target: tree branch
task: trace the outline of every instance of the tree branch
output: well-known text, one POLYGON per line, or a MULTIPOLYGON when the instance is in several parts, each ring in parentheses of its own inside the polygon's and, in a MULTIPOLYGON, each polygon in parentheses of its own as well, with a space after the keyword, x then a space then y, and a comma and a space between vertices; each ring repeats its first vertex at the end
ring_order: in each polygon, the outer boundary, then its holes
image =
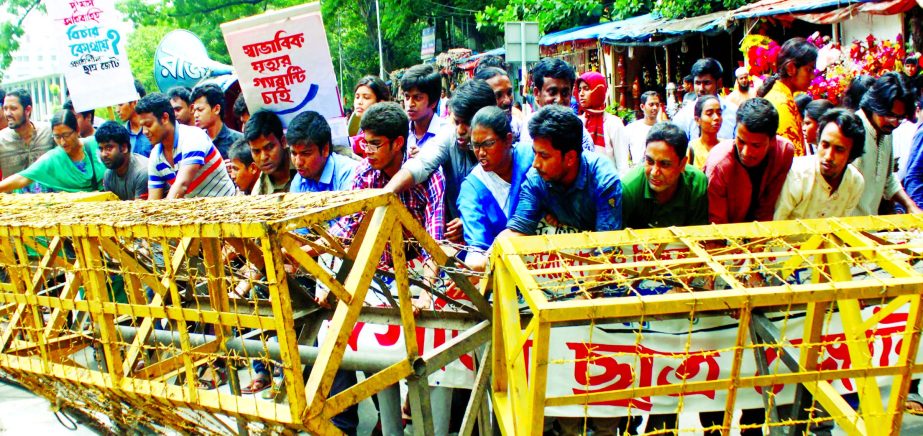
POLYGON ((171 13, 169 16, 176 18, 194 15, 205 14, 229 7, 241 5, 257 5, 265 2, 268 0, 236 0, 202 9, 180 14, 178 13, 171 13))

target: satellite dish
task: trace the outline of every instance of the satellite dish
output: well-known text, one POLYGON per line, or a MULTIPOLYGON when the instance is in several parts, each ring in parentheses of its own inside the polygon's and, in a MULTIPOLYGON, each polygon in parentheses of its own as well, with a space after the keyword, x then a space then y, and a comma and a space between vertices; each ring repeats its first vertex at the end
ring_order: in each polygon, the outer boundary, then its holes
POLYGON ((165 92, 169 89, 176 86, 195 87, 201 80, 211 77, 233 74, 233 70, 231 66, 211 60, 204 45, 196 35, 186 30, 175 30, 164 36, 157 48, 154 60, 154 75, 157 85, 161 92, 165 92))

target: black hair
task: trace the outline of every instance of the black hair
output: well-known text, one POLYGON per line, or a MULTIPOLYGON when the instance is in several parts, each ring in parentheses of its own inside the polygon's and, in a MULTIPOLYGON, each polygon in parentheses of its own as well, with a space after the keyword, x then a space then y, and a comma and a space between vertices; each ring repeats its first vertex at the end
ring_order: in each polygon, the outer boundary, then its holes
POLYGON ((454 117, 466 124, 470 124, 473 117, 480 109, 489 106, 496 106, 497 102, 496 97, 489 85, 483 80, 476 79, 467 81, 456 88, 456 90, 449 102, 449 106, 454 117))
POLYGON ((661 98, 658 92, 652 90, 644 92, 640 97, 639 100, 641 105, 642 105, 646 104, 649 98, 652 97, 656 97, 661 98))
POLYGON ((94 136, 98 144, 104 144, 113 141, 121 147, 127 147, 130 151, 131 145, 129 132, 123 124, 113 121, 106 121, 96 130, 94 136))
POLYGON ((2 105, 2 103, 6 95, 6 92, 4 88, 0 87, 0 105, 2 105))
POLYGON ((832 123, 836 124, 844 136, 851 139, 852 143, 848 163, 852 162, 864 154, 865 128, 863 122, 854 112, 844 108, 835 108, 828 111, 819 118, 818 125, 818 137, 828 123, 832 123))
POLYGON ((683 81, 685 83, 693 83, 694 80, 692 75, 691 74, 684 76, 683 81))
POLYGON ((167 96, 161 93, 155 93, 157 92, 143 96, 138 102, 135 108, 135 112, 139 114, 150 113, 159 121, 164 113, 169 116, 170 124, 175 123, 175 114, 167 96))
POLYGON ((368 108, 361 119, 360 128, 371 133, 387 137, 391 142, 400 137, 407 139, 408 129, 409 120, 404 110, 397 103, 391 102, 380 102, 374 104, 368 108))
POLYGON ((695 103, 693 109, 694 117, 700 118, 704 109, 705 103, 711 100, 715 100, 719 102, 720 107, 720 100, 717 96, 713 95, 705 95, 698 98, 695 103))
POLYGON ((249 114, 249 109, 247 106, 243 93, 241 93, 235 101, 233 108, 233 112, 235 117, 239 118, 245 114, 249 114))
POLYGON ((410 67, 404 74, 400 82, 401 88, 405 93, 415 88, 419 91, 427 95, 429 105, 436 105, 441 97, 442 86, 440 73, 431 65, 425 64, 421 64, 410 67))
POLYGON ((744 125, 749 132, 759 134, 765 134, 772 138, 776 137, 779 123, 779 117, 778 112, 770 101, 760 97, 756 97, 744 101, 738 109, 736 121, 740 125, 744 125))
POLYGON ((776 60, 776 73, 767 78, 757 92, 757 96, 762 97, 766 95, 772 88, 778 79, 789 77, 785 67, 789 62, 793 63, 796 69, 816 62, 818 55, 818 50, 816 46, 805 39, 800 37, 788 39, 781 47, 776 60))
POLYGON ((803 118, 809 118, 813 120, 818 121, 826 112, 835 107, 833 103, 825 99, 818 99, 810 102, 804 107, 803 114, 803 118))
POLYGON ((560 151, 562 155, 574 150, 579 156, 582 152, 583 124, 571 108, 558 105, 546 105, 532 116, 528 126, 530 135, 533 139, 542 138, 549 140, 553 148, 560 151))
POLYGON ((76 117, 73 111, 65 109, 63 109, 54 113, 51 119, 51 124, 52 128, 59 125, 64 125, 70 128, 76 132, 78 128, 76 117))
POLYGON ((472 129, 477 126, 485 127, 490 129, 499 137, 506 138, 506 136, 512 132, 510 122, 505 111, 496 106, 489 106, 479 109, 470 122, 472 129))
POLYGON ((12 90, 7 93, 4 98, 10 96, 18 98, 20 105, 24 108, 32 106, 32 98, 30 92, 23 88, 18 88, 12 90))
MULTIPOLYGON (((68 98, 63 105, 63 109, 72 111, 76 113, 73 104, 72 99, 68 98)), ((85 118, 89 117, 91 118, 95 118, 95 111, 92 109, 78 113, 85 118)))
POLYGON ((504 61, 500 56, 492 55, 484 55, 480 60, 475 70, 475 76, 483 69, 495 67, 506 71, 507 65, 504 61))
POLYGON ((306 111, 298 114, 290 121, 286 134, 286 139, 289 146, 313 144, 321 151, 326 147, 329 149, 331 142, 331 129, 326 119, 316 111, 306 111))
POLYGON ((876 80, 873 76, 867 75, 860 75, 851 79, 842 102, 842 106, 855 111, 859 109, 862 98, 869 88, 873 85, 876 80))
POLYGON ((359 79, 354 88, 354 93, 361 85, 369 88, 375 96, 377 101, 376 102, 390 101, 391 96, 389 87, 379 77, 372 75, 368 75, 359 79))
POLYGON ((696 61, 692 66, 690 75, 694 80, 694 78, 706 75, 711 75, 716 82, 722 79, 723 73, 723 67, 718 61, 713 58, 703 58, 696 61))
POLYGON ((899 101, 903 102, 906 112, 905 116, 910 114, 915 104, 915 93, 903 75, 894 71, 881 75, 863 96, 859 107, 866 112, 866 115, 870 117, 873 113, 883 116, 890 115, 894 102, 899 101))
POLYGON ((233 160, 235 159, 240 161, 246 167, 250 166, 254 161, 251 150, 246 139, 247 138, 240 138, 231 145, 229 152, 229 159, 233 160))
POLYGON ((545 78, 560 79, 564 80, 568 83, 567 87, 572 88, 576 80, 576 74, 572 66, 559 58, 545 57, 540 60, 533 68, 531 73, 534 87, 542 90, 545 78))
POLYGON ((170 88, 167 92, 168 97, 172 100, 174 98, 178 98, 184 101, 187 105, 192 103, 191 96, 191 92, 190 88, 183 86, 177 86, 170 88))
POLYGON ((805 109, 806 105, 813 101, 812 96, 806 93, 799 93, 794 99, 798 113, 804 114, 805 109))
POLYGON ((272 135, 281 142, 284 138, 284 133, 282 123, 278 115, 268 110, 262 109, 252 114, 245 127, 244 136, 247 141, 253 141, 261 137, 267 137, 272 135))
POLYGON ((223 110, 225 106, 224 101, 224 93, 216 84, 205 84, 196 87, 192 92, 190 99, 193 102, 204 96, 209 106, 214 107, 220 105, 223 110))
POLYGON ((509 76, 508 72, 500 68, 496 67, 487 67, 483 68, 478 68, 474 76, 474 79, 489 80, 495 77, 500 76, 508 77, 509 76))
POLYGON ((146 90, 144 86, 139 80, 135 79, 134 82, 134 86, 136 91, 139 96, 139 98, 144 98, 147 94, 146 90))
POLYGON ((659 122, 651 128, 646 139, 645 145, 658 141, 663 141, 671 147, 681 159, 685 157, 687 153, 689 140, 685 132, 676 125, 671 122, 659 122))

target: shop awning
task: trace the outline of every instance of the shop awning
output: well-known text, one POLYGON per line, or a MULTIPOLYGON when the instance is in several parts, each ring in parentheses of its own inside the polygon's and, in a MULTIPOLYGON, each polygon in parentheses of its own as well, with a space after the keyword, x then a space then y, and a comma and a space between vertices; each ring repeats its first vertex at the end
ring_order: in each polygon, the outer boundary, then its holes
POLYGON ((576 41, 595 40, 608 33, 623 28, 630 27, 643 26, 651 22, 656 21, 659 17, 653 14, 646 14, 626 19, 602 23, 574 28, 547 34, 540 39, 539 46, 549 46, 576 41))
POLYGON ((488 55, 492 55, 504 57, 506 53, 505 48, 501 47, 474 55, 457 61, 456 64, 458 68, 466 70, 474 68, 479 60, 483 57, 488 55))
POLYGON ((695 34, 704 34, 709 35, 726 30, 731 24, 729 11, 718 11, 710 14, 694 17, 679 19, 667 19, 661 18, 639 26, 622 27, 601 35, 600 40, 604 43, 612 45, 661 45, 674 43, 695 34))
POLYGON ((817 24, 831 24, 846 20, 860 13, 866 13, 880 15, 892 15, 905 12, 918 5, 923 6, 923 0, 856 0, 852 1, 842 0, 838 2, 824 1, 815 3, 803 0, 787 0, 783 1, 775 0, 766 0, 745 6, 735 11, 734 18, 739 19, 767 16, 774 16, 781 19, 798 19, 817 24))
POLYGON ((763 0, 758 2, 742 6, 733 12, 733 18, 739 20, 772 16, 804 14, 821 12, 825 10, 836 9, 840 9, 855 4, 867 2, 869 0, 763 0))

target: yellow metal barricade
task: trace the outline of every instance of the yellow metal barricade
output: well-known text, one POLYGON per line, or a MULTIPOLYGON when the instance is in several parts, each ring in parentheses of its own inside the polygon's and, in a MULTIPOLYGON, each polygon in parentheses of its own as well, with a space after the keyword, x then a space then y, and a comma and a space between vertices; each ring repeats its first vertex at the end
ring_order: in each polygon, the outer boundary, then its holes
MULTIPOLYGON (((601 418, 717 413, 718 421, 677 430, 728 432, 766 427, 774 434, 787 427, 799 433, 832 422, 850 434, 899 434, 910 377, 923 369, 917 362, 921 321, 920 301, 923 290, 921 216, 901 215, 539 236, 506 239, 498 243, 492 256, 489 282, 493 289, 494 317, 492 399, 503 434, 539 435, 551 420, 578 420, 581 431, 600 425, 601 418), (733 412, 755 408, 759 420, 737 423, 733 412)), ((671 434, 678 428, 648 428, 648 432, 671 434)))
MULTIPOLYGON (((428 395, 428 377, 488 342, 491 333, 489 304, 464 275, 392 194, 369 190, 355 192, 137 202, 43 200, 38 197, 0 198, 0 309, 0 369, 59 407, 80 411, 110 431, 178 431, 199 434, 306 432, 317 434, 339 434, 329 419, 400 380, 407 380, 416 428, 432 431, 428 395), (406 267, 405 252, 429 253, 437 276, 455 286, 467 299, 462 309, 413 315, 411 285, 425 287, 428 283, 406 267), (352 333, 360 320, 399 326, 403 340, 398 353, 358 353, 349 348, 352 333), (249 365, 256 360, 281 369, 283 381, 274 400, 240 393, 240 385, 253 376, 249 365), (327 230, 329 221, 358 214, 362 222, 351 241, 333 237, 327 230), (451 328, 456 334, 433 348, 419 347, 416 328, 451 328), (364 370, 368 377, 334 396, 330 392, 336 372, 364 370), (209 391, 197 380, 230 367, 229 386, 209 391), (325 311, 313 301, 316 285, 330 290, 333 307, 325 311), (384 307, 368 307, 365 296, 376 291, 392 301, 384 307), (395 258, 393 270, 381 271, 378 263, 386 249, 395 258), (383 274, 394 282, 395 295, 377 285, 383 274)), ((486 407, 486 389, 474 389, 469 409, 476 411, 464 424, 469 433, 486 407)), ((473 379, 484 387, 489 373, 482 363, 473 379)))

